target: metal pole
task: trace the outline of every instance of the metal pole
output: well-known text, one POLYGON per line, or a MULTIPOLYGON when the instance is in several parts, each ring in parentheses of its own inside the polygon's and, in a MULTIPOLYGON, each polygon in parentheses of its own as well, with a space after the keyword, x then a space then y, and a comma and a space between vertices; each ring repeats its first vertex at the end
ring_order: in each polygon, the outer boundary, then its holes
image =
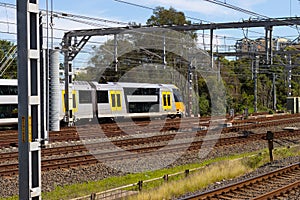
POLYGON ((277 108, 276 107, 277 102, 276 99, 276 75, 277 74, 273 73, 273 109, 275 112, 277 108))
POLYGON ((269 63, 267 63, 272 65, 273 63, 273 44, 272 35, 273 27, 269 27, 269 63))
POLYGON ((17 19, 18 63, 18 125, 19 179, 19 199, 31 199, 36 200, 41 199, 41 134, 42 130, 40 126, 41 122, 40 87, 40 48, 39 25, 39 7, 38 0, 34 1, 30 0, 17 0, 17 19))
POLYGON ((259 56, 256 56, 255 66, 254 73, 254 111, 256 114, 257 110, 257 76, 259 65, 259 56))
POLYGON ((50 91, 49 89, 50 97, 50 104, 51 102, 49 109, 49 127, 51 131, 59 131, 60 129, 60 122, 59 118, 60 110, 58 106, 56 106, 60 104, 60 98, 61 92, 60 94, 59 74, 59 49, 55 49, 50 51, 50 78, 51 76, 50 83, 50 91))
POLYGON ((65 82, 65 93, 64 97, 65 109, 65 117, 64 121, 68 123, 68 126, 72 126, 74 121, 73 110, 73 103, 72 86, 73 82, 72 77, 72 59, 70 55, 71 47, 71 37, 68 36, 68 34, 66 34, 63 39, 64 45, 63 44, 64 56, 64 62, 65 82))
POLYGON ((118 58, 117 53, 117 36, 118 35, 114 34, 114 58, 115 70, 117 73, 118 69, 118 63, 117 56, 118 58))
POLYGON ((40 11, 39 17, 39 21, 40 27, 39 25, 40 41, 40 45, 41 49, 40 54, 40 75, 41 95, 41 109, 47 112, 41 112, 41 129, 42 129, 41 133, 41 137, 43 140, 43 144, 47 144, 48 142, 48 129, 49 131, 48 124, 48 64, 47 59, 48 61, 48 57, 47 51, 45 52, 42 47, 43 47, 43 30, 42 15, 40 11))
POLYGON ((210 47, 211 61, 211 67, 212 69, 214 65, 213 64, 213 29, 210 29, 210 47))
MULTIPOLYGON (((194 99, 195 103, 194 101, 194 105, 198 105, 197 99, 198 100, 200 98, 199 93, 198 78, 196 69, 194 70, 195 84, 195 88, 196 92, 195 97, 197 97, 198 94, 198 98, 195 98, 194 99)), ((198 117, 200 117, 200 113, 199 108, 200 107, 196 106, 196 113, 198 117)))
POLYGON ((292 72, 292 68, 291 63, 292 65, 291 59, 291 55, 289 55, 289 61, 288 61, 289 63, 287 67, 288 69, 288 75, 287 79, 288 85, 288 92, 287 96, 290 97, 292 95, 291 92, 291 86, 292 72))
POLYGON ((220 61, 219 57, 217 58, 218 62, 218 70, 217 74, 218 72, 217 77, 218 82, 222 81, 221 80, 221 73, 220 75, 221 71, 220 73, 221 69, 220 71, 221 66, 220 65, 220 61))
POLYGON ((269 64, 269 46, 268 41, 269 43, 268 36, 269 27, 265 27, 265 48, 266 60, 266 64, 269 64))
POLYGON ((193 78, 192 69, 192 63, 190 63, 188 67, 188 116, 191 117, 192 115, 192 76, 193 78))
POLYGON ((163 39, 163 60, 164 70, 166 67, 166 63, 167 65, 166 58, 166 45, 165 34, 164 32, 163 39))

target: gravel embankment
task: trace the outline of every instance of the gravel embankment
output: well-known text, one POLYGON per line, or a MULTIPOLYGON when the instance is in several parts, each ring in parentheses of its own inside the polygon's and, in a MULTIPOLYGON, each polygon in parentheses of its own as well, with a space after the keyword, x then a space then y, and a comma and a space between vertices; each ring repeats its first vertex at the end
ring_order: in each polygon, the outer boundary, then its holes
MULTIPOLYGON (((148 162, 139 162, 139 159, 127 161, 117 161, 108 163, 108 166, 105 165, 100 163, 88 166, 66 169, 62 169, 45 172, 42 173, 42 191, 52 191, 56 186, 91 181, 100 180, 109 176, 113 176, 124 175, 128 171, 150 170, 158 167, 182 165, 183 164, 203 161, 205 159, 236 153, 248 152, 258 150, 267 147, 267 141, 261 141, 259 142, 255 142, 245 145, 236 145, 228 147, 221 147, 208 152, 208 154, 205 158, 197 152, 190 152, 186 153, 180 158, 174 161, 178 156, 177 153, 154 155, 144 160, 148 162), (109 167, 114 165, 116 169, 109 167)), ((12 196, 18 194, 18 175, 13 177, 0 177, 0 197, 12 196)), ((287 146, 300 143, 300 137, 296 138, 290 138, 278 141, 280 143, 275 143, 275 148, 282 145, 287 146)), ((252 131, 256 133, 266 132, 267 130, 276 131, 282 130, 282 128, 287 126, 281 126, 283 127, 266 128, 262 128, 252 131)), ((286 159, 277 165, 283 165, 300 160, 298 156, 297 158, 292 158, 286 159)), ((253 172, 254 174, 267 169, 268 168, 274 169, 273 165, 280 161, 276 161, 273 163, 260 168, 257 172, 253 172)), ((226 184, 225 180, 224 182, 218 184, 210 187, 214 187, 226 184)), ((288 125, 291 126, 298 126, 299 124, 288 125)), ((250 174, 245 176, 251 176, 250 174)))

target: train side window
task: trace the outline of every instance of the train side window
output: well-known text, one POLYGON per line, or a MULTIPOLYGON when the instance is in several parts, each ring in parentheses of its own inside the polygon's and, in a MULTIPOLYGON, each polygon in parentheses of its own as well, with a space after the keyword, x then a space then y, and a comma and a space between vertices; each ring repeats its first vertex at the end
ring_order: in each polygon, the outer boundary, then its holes
POLYGON ((108 92, 109 91, 97 91, 97 103, 109 103, 108 92))
POLYGON ((89 91, 79 90, 79 103, 83 104, 86 103, 92 103, 91 91, 89 91))
POLYGON ((112 107, 116 107, 115 100, 115 94, 111 94, 112 103, 112 107))
POLYGON ((74 108, 78 107, 76 105, 76 95, 74 94, 72 94, 73 105, 73 109, 74 108))
POLYGON ((17 118, 18 116, 18 105, 16 104, 3 104, 1 105, 0 106, 0 118, 17 118))
POLYGON ((117 107, 121 107, 121 95, 120 94, 116 94, 117 96, 117 107))
POLYGON ((157 88, 124 88, 124 93, 127 95, 158 95, 159 93, 159 89, 157 88))
POLYGON ((3 95, 18 95, 18 93, 17 86, 7 86, 1 85, 0 88, 0 94, 3 95))

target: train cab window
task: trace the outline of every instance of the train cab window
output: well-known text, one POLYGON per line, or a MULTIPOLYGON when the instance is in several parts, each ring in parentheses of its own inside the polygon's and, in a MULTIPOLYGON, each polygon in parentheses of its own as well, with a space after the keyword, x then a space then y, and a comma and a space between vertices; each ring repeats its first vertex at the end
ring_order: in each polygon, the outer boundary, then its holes
POLYGON ((91 91, 89 91, 79 90, 79 103, 82 104, 88 103, 92 103, 91 91))
POLYGON ((183 102, 182 96, 180 91, 177 89, 173 89, 173 94, 175 103, 176 102, 183 102))
POLYGON ((108 92, 109 91, 97 91, 97 103, 109 103, 108 92))
POLYGON ((1 85, 0 88, 0 95, 18 95, 18 93, 17 86, 9 86, 1 85))

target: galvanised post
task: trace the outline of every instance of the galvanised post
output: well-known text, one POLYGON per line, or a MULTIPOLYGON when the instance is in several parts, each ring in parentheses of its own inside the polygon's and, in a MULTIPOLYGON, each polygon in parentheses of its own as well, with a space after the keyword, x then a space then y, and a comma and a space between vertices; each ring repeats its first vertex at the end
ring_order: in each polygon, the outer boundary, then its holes
POLYGON ((40 86, 40 52, 39 17, 39 7, 38 0, 17 0, 17 35, 18 57, 18 125, 19 161, 19 199, 25 200, 30 199, 36 200, 41 199, 41 126, 41 108, 40 97, 41 93, 40 86))

